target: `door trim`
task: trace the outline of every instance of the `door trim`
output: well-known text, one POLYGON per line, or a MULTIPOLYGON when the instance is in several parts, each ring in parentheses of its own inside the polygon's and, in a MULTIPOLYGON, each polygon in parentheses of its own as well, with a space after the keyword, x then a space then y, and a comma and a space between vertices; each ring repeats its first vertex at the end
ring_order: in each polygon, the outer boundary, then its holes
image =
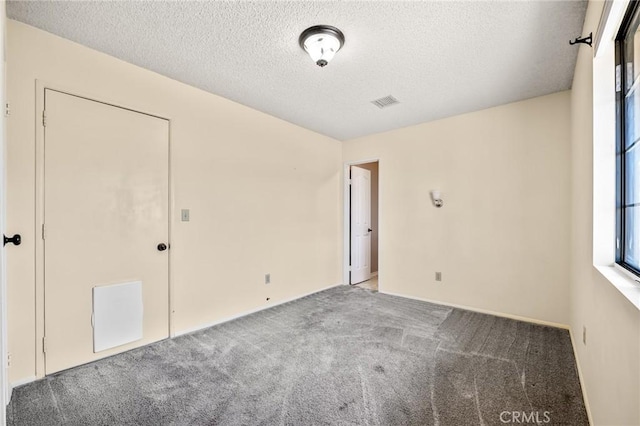
MULTIPOLYGON (((168 207, 168 225, 169 245, 173 239, 173 213, 175 204, 174 195, 174 181, 172 173, 172 122, 170 118, 116 102, 102 96, 87 95, 84 91, 36 79, 35 84, 36 98, 35 123, 35 221, 34 225, 35 251, 35 310, 36 314, 35 323, 35 364, 34 369, 36 379, 45 377, 45 359, 43 349, 43 341, 45 330, 45 291, 44 274, 45 270, 44 255, 44 244, 41 227, 44 222, 44 127, 42 123, 42 113, 45 107, 45 90, 50 90, 134 112, 159 118, 167 121, 169 130, 168 139, 168 188, 169 192, 168 207)), ((169 249, 168 258, 168 316, 169 320, 168 329, 168 335, 170 339, 175 336, 173 312, 174 291, 173 286, 173 257, 169 249)))
MULTIPOLYGON (((8 349, 7 302, 6 259, 4 247, 0 251, 0 424, 4 424, 6 417, 6 407, 10 401, 11 393, 8 377, 8 349)), ((6 148, 7 122, 6 115, 4 113, 0 119, 0 233, 4 234, 7 230, 6 225, 6 148)), ((0 47, 2 54, 2 62, 0 72, 0 105, 6 106, 7 96, 6 71, 7 67, 6 56, 5 38, 6 30, 6 5, 3 3, 0 7, 0 47)))
MULTIPOLYGON (((371 158, 373 159, 360 160, 348 162, 344 162, 343 171, 343 284, 350 285, 349 273, 350 259, 350 204, 349 171, 351 166, 355 166, 363 164, 377 162, 378 164, 378 273, 381 269, 382 259, 381 251, 383 236, 383 232, 380 232, 381 227, 382 209, 382 192, 380 183, 382 174, 381 170, 381 162, 379 158, 371 158)), ((378 291, 383 293, 383 282, 378 274, 378 291)))

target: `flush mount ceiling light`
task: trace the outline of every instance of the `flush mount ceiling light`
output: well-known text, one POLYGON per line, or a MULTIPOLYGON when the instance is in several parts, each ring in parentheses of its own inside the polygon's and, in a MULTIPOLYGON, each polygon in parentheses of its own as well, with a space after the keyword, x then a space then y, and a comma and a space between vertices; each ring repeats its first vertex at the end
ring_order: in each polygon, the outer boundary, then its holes
POLYGON ((338 29, 334 27, 326 25, 319 25, 308 28, 302 32, 299 38, 299 44, 310 56, 318 66, 323 67, 329 63, 336 53, 344 44, 345 38, 342 32, 338 29))

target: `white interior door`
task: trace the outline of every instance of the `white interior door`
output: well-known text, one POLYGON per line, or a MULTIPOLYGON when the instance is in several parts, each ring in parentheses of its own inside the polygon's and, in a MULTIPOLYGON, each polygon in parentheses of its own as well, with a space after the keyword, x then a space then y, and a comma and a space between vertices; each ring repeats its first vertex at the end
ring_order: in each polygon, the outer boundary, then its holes
POLYGON ((45 127, 44 220, 43 234, 45 250, 45 371, 49 374, 169 337, 168 226, 169 183, 168 172, 169 133, 167 120, 47 89, 45 93, 46 123, 45 127), (120 291, 128 285, 135 287, 133 292, 120 291), (114 312, 119 313, 117 319, 108 319, 114 312), (100 330, 107 330, 104 336, 94 334, 100 330))
POLYGON ((351 265, 350 284, 356 284, 370 279, 371 275, 371 176, 370 171, 356 166, 351 166, 351 195, 350 199, 351 221, 351 265))
MULTIPOLYGON (((7 372, 7 338, 6 265, 5 252, 4 248, 0 248, 0 424, 4 424, 6 416, 6 406, 10 400, 7 372)), ((5 175, 5 148, 6 120, 3 114, 0 118, 0 232, 4 237, 5 229, 6 206, 5 175)), ((2 65, 0 69, 0 105, 5 105, 6 101, 6 82, 5 35, 6 13, 6 5, 4 1, 0 6, 0 49, 2 60, 2 65)))

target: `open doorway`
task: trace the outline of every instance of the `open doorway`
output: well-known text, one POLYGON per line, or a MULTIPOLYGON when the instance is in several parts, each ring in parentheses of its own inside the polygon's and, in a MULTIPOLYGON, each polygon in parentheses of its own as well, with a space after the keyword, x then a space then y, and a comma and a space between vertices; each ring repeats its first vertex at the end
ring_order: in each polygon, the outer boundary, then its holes
POLYGON ((348 223, 347 235, 348 239, 348 284, 374 291, 378 291, 378 280, 379 202, 379 161, 366 162, 348 165, 347 173, 348 192, 347 196, 348 206, 345 219, 348 223))

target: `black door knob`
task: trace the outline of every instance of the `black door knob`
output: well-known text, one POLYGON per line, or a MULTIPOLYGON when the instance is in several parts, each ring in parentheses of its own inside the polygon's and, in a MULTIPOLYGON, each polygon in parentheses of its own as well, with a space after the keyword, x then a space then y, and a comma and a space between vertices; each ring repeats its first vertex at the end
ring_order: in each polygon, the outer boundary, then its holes
POLYGON ((368 228, 368 232, 372 232, 372 229, 370 228, 368 228))
POLYGON ((17 246, 19 246, 21 243, 21 236, 20 234, 16 234, 12 237, 3 236, 4 238, 3 246, 7 244, 8 243, 12 243, 17 246))
POLYGON ((167 249, 167 245, 163 243, 159 243, 157 247, 158 251, 165 251, 167 249))

